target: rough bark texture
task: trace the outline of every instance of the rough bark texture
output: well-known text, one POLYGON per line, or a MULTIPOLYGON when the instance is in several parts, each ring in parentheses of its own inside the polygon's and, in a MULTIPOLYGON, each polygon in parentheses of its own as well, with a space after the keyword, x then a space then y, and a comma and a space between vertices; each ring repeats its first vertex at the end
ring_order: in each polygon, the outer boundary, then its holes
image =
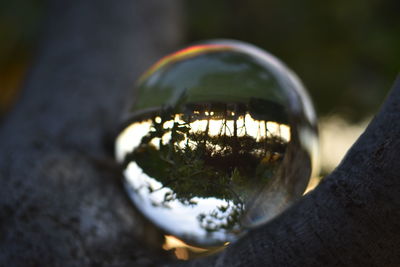
POLYGON ((257 229, 222 253, 211 258, 195 261, 189 266, 400 266, 400 166, 399 162, 400 152, 400 76, 399 76, 383 107, 334 172, 330 175, 313 191, 302 198, 299 202, 270 223, 257 229))
MULTIPOLYGON (((111 1, 102 0, 68 1, 53 1, 45 40, 26 85, 22 99, 0 128, 0 266, 145 266, 162 263, 142 249, 141 242, 135 239, 133 233, 140 230, 130 203, 125 196, 119 181, 119 171, 114 167, 107 139, 118 126, 124 105, 130 97, 133 84, 138 74, 163 52, 173 45, 178 36, 177 2, 158 0, 131 1, 127 0, 111 1)), ((400 154, 400 77, 381 111, 335 171, 318 187, 272 222, 255 230, 219 255, 183 264, 196 266, 400 266, 400 165, 398 161, 400 154)))
POLYGON ((118 171, 113 166, 109 138, 118 127, 126 104, 129 100, 136 77, 159 57, 175 48, 180 32, 178 1, 151 0, 132 1, 128 0, 109 1, 105 0, 59 0, 50 2, 49 17, 45 24, 45 37, 19 103, 0 127, 0 266, 147 266, 151 261, 146 258, 142 244, 133 238, 134 231, 138 231, 131 203, 126 198, 119 181, 118 171))

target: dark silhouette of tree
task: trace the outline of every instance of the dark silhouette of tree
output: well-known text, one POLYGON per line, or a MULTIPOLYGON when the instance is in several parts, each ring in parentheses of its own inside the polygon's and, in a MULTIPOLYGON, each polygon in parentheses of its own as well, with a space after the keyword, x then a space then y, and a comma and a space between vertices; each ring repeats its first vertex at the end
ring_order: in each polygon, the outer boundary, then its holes
MULTIPOLYGON (((248 104, 236 103, 209 102, 198 104, 179 101, 179 106, 163 108, 146 114, 140 113, 138 121, 131 117, 132 124, 128 127, 133 131, 144 124, 148 123, 148 130, 143 137, 131 137, 138 139, 138 145, 128 152, 123 161, 124 170, 128 168, 131 163, 135 163, 141 170, 132 174, 126 174, 132 179, 144 173, 148 176, 142 183, 132 187, 134 193, 146 198, 153 197, 152 206, 171 211, 171 216, 175 215, 171 207, 172 202, 190 206, 190 214, 197 212, 199 225, 209 233, 218 231, 239 234, 243 231, 242 221, 246 208, 251 205, 254 198, 259 198, 260 188, 265 187, 282 177, 278 175, 289 141, 281 137, 279 132, 268 132, 267 121, 256 121, 252 118, 255 109, 254 102, 262 106, 256 116, 267 117, 271 114, 260 112, 262 108, 268 111, 269 106, 283 108, 271 101, 251 100, 248 104), (196 210, 198 202, 206 199, 224 201, 224 205, 217 206, 207 212, 196 210), (149 179, 154 179, 162 185, 157 188, 153 188, 149 179), (264 128, 248 127, 250 122, 262 124, 264 128), (153 196, 159 195, 163 188, 164 198, 158 201, 153 196), (197 127, 199 122, 203 122, 203 127, 197 127), (144 186, 147 190, 141 191, 144 186)), ((269 202, 268 196, 265 192, 264 202, 269 202)), ((222 245, 227 241, 223 240, 222 245)))

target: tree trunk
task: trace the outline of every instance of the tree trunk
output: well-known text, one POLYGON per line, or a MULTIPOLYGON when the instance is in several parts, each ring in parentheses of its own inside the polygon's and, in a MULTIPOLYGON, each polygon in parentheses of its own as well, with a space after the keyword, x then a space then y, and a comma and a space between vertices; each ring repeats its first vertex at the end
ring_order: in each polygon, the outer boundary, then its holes
POLYGON ((161 56, 175 48, 180 36, 180 5, 179 1, 149 0, 130 1, 126 0, 111 1, 103 0, 55 0, 50 3, 49 16, 45 22, 44 39, 39 48, 37 59, 28 78, 20 101, 0 127, 0 266, 146 266, 157 259, 149 260, 141 244, 133 238, 134 231, 139 231, 131 204, 121 186, 119 172, 113 165, 112 138, 120 124, 125 104, 131 100, 132 89, 137 76, 161 56))
MULTIPOLYGON (((175 45, 179 37, 179 5, 178 1, 148 0, 129 1, 83 0, 53 0, 51 6, 44 41, 25 87, 21 100, 0 128, 0 266, 145 266, 162 263, 143 249, 140 241, 134 239, 134 232, 140 231, 132 206, 120 184, 120 173, 113 163, 112 142, 126 103, 130 100, 135 79, 152 61, 175 45)), ((382 109, 336 170, 323 181, 318 187, 273 221, 254 230, 220 254, 183 264, 196 266, 400 266, 400 163, 400 77, 382 109)))

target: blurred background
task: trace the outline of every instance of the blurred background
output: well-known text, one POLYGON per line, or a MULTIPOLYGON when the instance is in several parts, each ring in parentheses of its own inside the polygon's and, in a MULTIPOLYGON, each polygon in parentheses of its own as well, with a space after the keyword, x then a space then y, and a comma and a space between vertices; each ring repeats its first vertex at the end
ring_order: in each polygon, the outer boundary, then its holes
MULTIPOLYGON (((184 37, 182 45, 213 38, 228 38, 237 39, 252 43, 268 51, 278 57, 297 73, 307 87, 315 105, 320 123, 322 175, 330 172, 337 164, 377 111, 400 69, 400 0, 372 0, 368 1, 354 0, 319 1, 315 0, 295 1, 283 0, 279 1, 201 0, 182 0, 183 10, 184 37)), ((40 37, 42 22, 45 16, 46 0, 5 0, 0 2, 0 128, 2 119, 17 101, 24 78, 34 57, 35 47, 40 37)))

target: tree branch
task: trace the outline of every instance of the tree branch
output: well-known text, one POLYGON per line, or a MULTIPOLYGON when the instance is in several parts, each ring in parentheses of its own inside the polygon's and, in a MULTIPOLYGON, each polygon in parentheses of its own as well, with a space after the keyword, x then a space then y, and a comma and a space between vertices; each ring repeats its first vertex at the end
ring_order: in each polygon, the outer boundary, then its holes
MULTIPOLYGON (((126 197, 119 182, 120 174, 111 162, 111 153, 104 144, 104 139, 118 127, 125 103, 131 99, 131 90, 137 75, 160 55, 174 45, 179 36, 178 2, 157 0, 135 1, 123 0, 112 2, 104 0, 68 1, 54 0, 52 4, 45 40, 25 87, 22 99, 4 122, 0 131, 0 266, 144 266, 158 262, 155 258, 150 260, 138 241, 133 237, 135 231, 143 231, 135 216, 131 203, 126 197)), ((339 167, 314 190, 272 222, 255 230, 220 254, 188 263, 192 266, 400 266, 400 193, 400 165, 398 161, 400 150, 400 77, 396 84, 381 111, 350 151, 339 167)))
POLYGON ((197 260, 187 266, 378 266, 400 266, 400 166, 399 162, 400 152, 400 75, 381 110, 332 174, 325 178, 321 184, 292 207, 270 223, 256 229, 220 254, 209 258, 197 260))
POLYGON ((132 99, 131 92, 138 75, 157 59, 176 45, 180 35, 179 1, 148 0, 138 1, 120 0, 116 1, 96 0, 58 0, 51 1, 42 44, 35 63, 26 83, 22 97, 13 111, 5 120, 0 131, 0 266, 145 266, 158 259, 149 260, 144 257, 146 253, 141 244, 134 239, 134 231, 140 231, 132 206, 120 184, 120 172, 112 165, 112 153, 104 142, 119 127, 126 103, 132 99))

